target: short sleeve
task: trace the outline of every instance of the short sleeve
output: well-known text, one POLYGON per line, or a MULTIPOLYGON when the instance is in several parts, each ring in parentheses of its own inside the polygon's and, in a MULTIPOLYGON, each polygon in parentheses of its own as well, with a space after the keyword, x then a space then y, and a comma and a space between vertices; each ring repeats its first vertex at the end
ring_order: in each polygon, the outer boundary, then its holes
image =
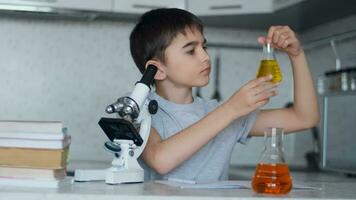
POLYGON ((256 121, 257 116, 259 112, 260 111, 255 111, 243 117, 242 119, 238 120, 235 121, 234 128, 237 132, 238 130, 237 142, 244 144, 248 141, 249 135, 250 132, 252 128, 256 121))
POLYGON ((165 129, 163 121, 161 114, 162 113, 157 112, 155 115, 151 115, 152 119, 151 123, 151 127, 155 128, 158 133, 162 139, 166 138, 163 136, 165 135, 164 133, 165 129))

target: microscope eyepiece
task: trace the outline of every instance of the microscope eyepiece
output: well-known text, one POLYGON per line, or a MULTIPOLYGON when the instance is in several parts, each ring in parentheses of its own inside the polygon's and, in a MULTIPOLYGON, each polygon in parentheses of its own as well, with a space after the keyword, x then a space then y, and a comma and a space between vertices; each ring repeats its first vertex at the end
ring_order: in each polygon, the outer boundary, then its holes
POLYGON ((157 67, 154 65, 148 65, 148 66, 145 71, 143 75, 143 76, 139 82, 144 84, 148 86, 149 88, 152 83, 153 83, 154 77, 157 71, 157 67))

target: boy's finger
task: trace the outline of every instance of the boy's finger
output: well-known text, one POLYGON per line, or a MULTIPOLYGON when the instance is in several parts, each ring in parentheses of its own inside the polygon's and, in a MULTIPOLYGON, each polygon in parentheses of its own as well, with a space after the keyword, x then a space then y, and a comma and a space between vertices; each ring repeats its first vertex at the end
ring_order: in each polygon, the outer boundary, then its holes
POLYGON ((273 36, 275 33, 276 29, 279 29, 283 26, 271 26, 268 31, 267 36, 267 41, 266 39, 267 43, 272 43, 273 36))
POLYGON ((282 36, 283 37, 285 36, 290 37, 291 35, 290 30, 285 28, 281 26, 277 26, 279 27, 272 29, 274 30, 270 33, 270 43, 272 43, 272 46, 275 47, 276 47, 282 36))
POLYGON ((260 93, 260 94, 256 96, 256 100, 254 101, 258 102, 263 101, 277 95, 279 93, 276 91, 270 91, 268 92, 260 93))
POLYGON ((273 34, 272 38, 273 44, 274 46, 278 46, 279 48, 279 42, 284 39, 289 37, 290 33, 289 35, 289 31, 281 28, 282 29, 276 29, 276 30, 273 34))
POLYGON ((254 105, 255 110, 256 109, 265 105, 268 103, 269 99, 261 101, 260 101, 255 104, 254 105))
POLYGON ((290 45, 290 39, 286 38, 288 39, 285 39, 281 45, 282 49, 284 49, 290 45))
POLYGON ((260 38, 259 36, 257 40, 258 42, 258 43, 262 44, 262 45, 266 43, 266 37, 262 36, 260 36, 260 38))
POLYGON ((269 75, 267 76, 260 77, 258 78, 250 81, 246 84, 247 88, 249 88, 250 89, 255 87, 265 82, 271 81, 273 77, 272 75, 269 75))
POLYGON ((284 27, 279 30, 278 29, 279 35, 278 41, 274 42, 276 44, 280 47, 282 46, 281 44, 283 41, 284 40, 288 38, 289 39, 291 39, 295 37, 295 35, 293 31, 287 26, 285 27, 284 27))
POLYGON ((279 40, 277 41, 277 45, 279 48, 283 48, 283 44, 287 41, 288 41, 288 35, 284 34, 282 34, 279 36, 279 40))
POLYGON ((276 90, 279 85, 280 84, 273 84, 269 82, 267 83, 265 83, 258 86, 252 89, 252 92, 255 96, 260 94, 261 93, 265 92, 270 91, 276 90))

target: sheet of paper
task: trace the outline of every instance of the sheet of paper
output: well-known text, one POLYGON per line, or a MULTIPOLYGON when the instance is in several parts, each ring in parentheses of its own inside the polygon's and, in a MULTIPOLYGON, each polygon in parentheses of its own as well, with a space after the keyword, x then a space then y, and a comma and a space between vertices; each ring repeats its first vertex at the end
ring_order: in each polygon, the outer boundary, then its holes
POLYGON ((322 190, 322 188, 313 186, 309 186, 296 183, 293 183, 293 189, 302 190, 322 190))
POLYGON ((213 181, 205 182, 191 183, 188 181, 180 181, 162 180, 158 180, 155 182, 162 184, 177 187, 184 189, 185 188, 193 188, 200 189, 198 188, 209 189, 214 189, 212 188, 220 189, 232 188, 231 189, 237 188, 240 189, 246 189, 250 188, 249 183, 241 181, 213 181))
MULTIPOLYGON (((177 187, 183 189, 251 189, 251 181, 231 181, 233 180, 227 181, 206 181, 196 182, 188 180, 184 181, 184 180, 175 181, 169 180, 157 180, 156 183, 158 183, 170 186, 177 187)), ((293 189, 300 190, 320 190, 321 188, 309 186, 298 184, 293 184, 293 189)))

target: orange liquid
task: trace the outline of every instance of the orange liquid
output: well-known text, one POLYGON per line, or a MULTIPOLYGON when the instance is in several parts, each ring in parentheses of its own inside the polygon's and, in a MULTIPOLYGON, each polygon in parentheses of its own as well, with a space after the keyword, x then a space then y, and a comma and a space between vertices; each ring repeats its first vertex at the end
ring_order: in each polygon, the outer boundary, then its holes
POLYGON ((282 74, 279 67, 278 62, 275 60, 262 60, 260 64, 260 66, 257 74, 257 78, 264 76, 270 75, 274 76, 273 77, 271 81, 273 83, 277 83, 282 81, 282 74))
POLYGON ((257 165, 255 175, 253 178, 252 183, 252 187, 254 191, 258 193, 279 194, 286 194, 291 191, 292 185, 292 180, 289 171, 288 165, 286 164, 261 164, 261 163, 257 165))

